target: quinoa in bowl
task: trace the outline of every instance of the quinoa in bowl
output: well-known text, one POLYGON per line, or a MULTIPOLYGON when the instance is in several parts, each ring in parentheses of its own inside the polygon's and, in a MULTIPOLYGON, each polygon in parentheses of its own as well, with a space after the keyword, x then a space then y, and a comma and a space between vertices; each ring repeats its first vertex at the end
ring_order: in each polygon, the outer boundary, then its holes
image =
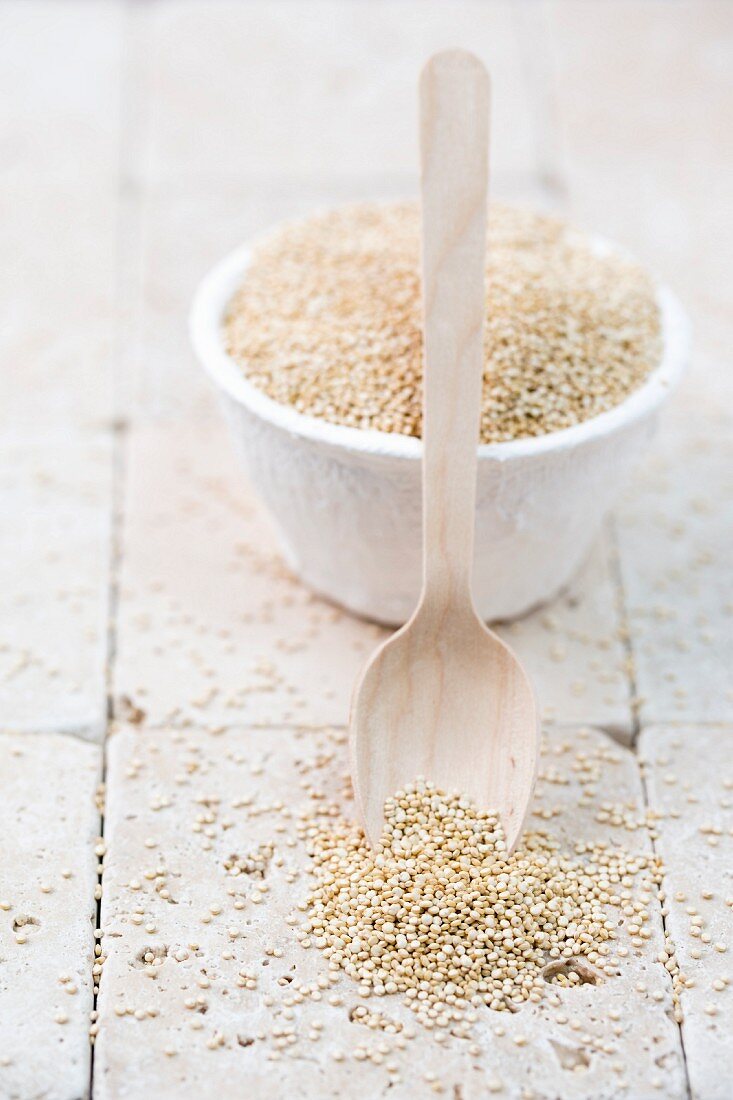
MULTIPOLYGON (((280 228, 255 249, 244 280, 230 302, 225 321, 225 346, 251 383, 275 401, 337 425, 421 437, 422 322, 418 204, 403 202, 344 206, 280 228)), ((661 322, 653 282, 638 264, 615 249, 599 249, 597 242, 552 216, 494 203, 489 216, 484 383, 480 442, 487 444, 539 436, 566 429, 614 408, 641 386, 662 358, 661 322)))

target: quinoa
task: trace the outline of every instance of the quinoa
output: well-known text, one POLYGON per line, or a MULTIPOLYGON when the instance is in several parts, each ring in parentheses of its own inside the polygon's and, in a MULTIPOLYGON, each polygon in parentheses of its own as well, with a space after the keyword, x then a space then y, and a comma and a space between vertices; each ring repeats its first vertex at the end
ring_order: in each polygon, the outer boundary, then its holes
MULTIPOLYGON (((414 202, 345 206, 281 228, 256 248, 244 282, 231 302, 224 328, 227 347, 250 382, 278 402, 337 424, 420 437, 422 410, 422 314, 419 253, 419 208, 414 202)), ((554 217, 494 203, 489 214, 484 381, 480 437, 484 444, 540 435, 569 427, 617 406, 642 384, 661 358, 660 319, 652 281, 638 265, 616 251, 601 255, 588 238, 554 217)))
POLYGON ((401 994, 428 1027, 451 1027, 470 1018, 476 1005, 515 1012, 526 1001, 540 1001, 551 983, 570 985, 597 982, 618 972, 610 949, 625 914, 641 924, 647 917, 648 892, 654 890, 660 874, 654 857, 614 848, 606 843, 579 843, 573 855, 563 854, 544 832, 526 833, 520 849, 509 855, 498 817, 455 795, 449 796, 424 781, 418 781, 386 801, 384 829, 379 849, 374 853, 361 830, 340 820, 322 822, 309 829, 309 845, 316 885, 308 901, 309 918, 301 927, 301 938, 321 949, 331 965, 344 971, 358 982, 364 995, 401 994))

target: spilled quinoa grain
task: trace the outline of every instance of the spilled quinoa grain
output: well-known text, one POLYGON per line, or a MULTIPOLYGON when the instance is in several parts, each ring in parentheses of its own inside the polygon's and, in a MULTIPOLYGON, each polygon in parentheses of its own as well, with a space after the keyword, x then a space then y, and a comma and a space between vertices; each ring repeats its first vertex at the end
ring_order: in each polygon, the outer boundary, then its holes
POLYGON ((540 1001, 551 982, 566 985, 594 983, 618 973, 610 950, 623 916, 644 913, 646 904, 633 894, 654 889, 659 874, 653 857, 634 854, 601 842, 577 845, 576 852, 566 856, 543 831, 526 834, 519 849, 508 855, 500 823, 493 813, 478 810, 468 799, 444 794, 429 783, 417 782, 386 801, 384 832, 377 852, 372 851, 361 830, 339 819, 315 822, 307 832, 315 886, 308 900, 308 917, 301 929, 301 940, 322 950, 332 966, 354 978, 364 995, 400 994, 428 1027, 452 1027, 478 1006, 515 1011, 528 1001, 540 1001))
MULTIPOLYGON (((422 324, 419 261, 419 211, 416 203, 353 204, 281 228, 256 249, 244 283, 232 300, 225 325, 226 346, 248 379, 274 400, 333 423, 419 437, 421 433, 422 324)), ((586 237, 556 218, 495 203, 490 209, 484 385, 480 440, 490 443, 543 434, 572 426, 616 406, 638 388, 661 359, 660 319, 652 282, 640 267, 618 253, 599 254, 586 237)))

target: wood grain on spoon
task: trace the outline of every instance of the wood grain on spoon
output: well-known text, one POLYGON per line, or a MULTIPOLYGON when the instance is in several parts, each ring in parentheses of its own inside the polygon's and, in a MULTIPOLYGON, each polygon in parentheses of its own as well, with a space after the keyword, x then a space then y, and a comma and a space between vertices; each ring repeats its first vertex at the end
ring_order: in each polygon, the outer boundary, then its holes
POLYGON ((461 50, 436 54, 425 67, 420 82, 423 284, 425 355, 423 444, 423 589, 418 606, 410 621, 376 652, 356 685, 351 716, 352 771, 356 798, 370 843, 377 844, 382 830, 384 800, 421 775, 449 792, 460 791, 483 807, 498 810, 510 847, 518 840, 532 793, 538 749, 538 722, 533 691, 524 670, 510 649, 478 619, 471 595, 477 452, 483 367, 484 276, 486 241, 489 82, 485 69, 475 57, 461 50))

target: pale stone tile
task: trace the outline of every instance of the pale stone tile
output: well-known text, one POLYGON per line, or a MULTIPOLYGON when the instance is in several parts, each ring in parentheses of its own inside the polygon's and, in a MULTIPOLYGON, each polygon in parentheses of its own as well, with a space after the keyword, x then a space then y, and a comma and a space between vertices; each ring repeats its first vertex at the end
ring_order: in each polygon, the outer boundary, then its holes
POLYGON ((627 0, 589 5, 566 0, 546 5, 555 65, 555 89, 562 126, 569 213, 580 222, 629 246, 662 279, 672 283, 692 315, 695 343, 691 371, 665 420, 658 444, 619 511, 619 551, 643 723, 692 719, 721 722, 733 718, 733 695, 726 676, 733 657, 729 557, 732 495, 730 439, 733 386, 727 366, 731 336, 726 290, 733 226, 728 210, 733 150, 733 50, 731 5, 715 1, 677 3, 670 8, 627 0), (638 63, 629 54, 630 30, 638 63))
POLYGON ((688 0, 668 6, 631 0, 599 0, 590 5, 580 0, 560 0, 546 4, 549 49, 554 63, 554 90, 561 133, 563 169, 571 212, 585 227, 618 239, 675 286, 685 301, 727 317, 729 304, 726 289, 733 238, 733 223, 729 211, 733 144, 733 8, 724 0, 688 0))
POLYGON ((663 721, 730 721, 733 717, 733 686, 728 673, 733 661, 733 601, 731 597, 730 547, 733 543, 733 378, 725 366, 728 353, 730 326, 719 322, 703 305, 698 305, 700 325, 689 373, 663 414, 657 438, 616 511, 615 520, 623 595, 633 658, 638 711, 642 724, 663 721))
POLYGON ((78 182, 99 172, 108 174, 116 162, 119 146, 120 85, 119 78, 123 38, 123 4, 112 0, 99 0, 91 5, 82 0, 33 0, 8 0, 0 6, 0 175, 18 174, 28 181, 40 171, 47 186, 49 177, 61 175, 78 182))
MULTIPOLYGON (((434 1095, 424 1074, 434 1072, 446 1094, 472 1100, 489 1095, 488 1083, 498 1078, 507 1097, 611 1098, 626 1094, 640 1100, 661 1094, 679 1099, 686 1095, 678 1030, 669 1017, 671 990, 666 970, 654 959, 661 946, 661 921, 656 903, 651 914, 652 937, 645 949, 620 960, 620 975, 597 985, 557 991, 562 1004, 525 1007, 516 1014, 484 1012, 475 1028, 479 1053, 469 1053, 469 1041, 453 1038, 439 1045, 396 997, 367 1001, 404 1028, 414 1026, 417 1034, 401 1052, 387 1034, 374 1033, 348 1017, 360 1000, 350 979, 340 975, 333 989, 343 1002, 332 1006, 328 996, 296 1006, 292 1019, 298 1042, 273 1062, 272 1028, 288 1023, 284 1002, 292 979, 312 983, 328 972, 320 953, 299 946, 287 921, 308 891, 307 856, 294 828, 298 813, 309 802, 308 786, 337 801, 345 797, 346 749, 343 733, 228 729, 216 737, 199 730, 148 730, 141 726, 116 733, 110 741, 106 865, 102 921, 105 964, 99 992, 100 1032, 96 1048, 94 1093, 102 1100, 152 1094, 162 1098, 179 1096, 184 1089, 205 1097, 246 1091, 248 1096, 293 1095, 322 1098, 349 1095, 408 1097, 434 1095), (225 864, 234 855, 247 856, 272 841, 276 847, 262 882, 227 875, 225 864), (382 1039, 389 1041, 383 1064, 353 1061, 353 1050, 359 1043, 372 1051, 382 1039), (255 991, 237 985, 241 969, 257 977, 255 991), (312 1043, 307 1036, 313 1021, 322 1023, 321 1040, 312 1043), (146 972, 144 960, 147 951, 163 961, 146 972), (594 1037, 610 1044, 613 1054, 592 1048, 594 1037), (514 1043, 520 1034, 528 1039, 525 1048, 514 1043), (258 887, 263 902, 255 903, 253 889, 258 887)), ((648 834, 597 822, 598 802, 619 803, 633 818, 643 812, 640 784, 634 757, 596 732, 555 731, 542 764, 538 798, 558 814, 540 823, 566 847, 579 838, 601 837, 639 851, 649 851, 648 834), (579 774, 598 774, 597 793, 586 800, 580 795, 579 774), (576 752, 586 754, 580 772, 576 752)))
POLYGON ((646 161, 675 160, 684 172, 683 160, 723 157, 733 139, 729 131, 733 77, 730 66, 733 14, 727 0, 679 0, 666 7, 639 0, 595 0, 591 6, 581 0, 546 0, 547 25, 550 33, 563 135, 571 150, 582 148, 609 162, 631 153, 646 161), (680 158, 680 141, 689 141, 688 156, 680 158), (582 96, 593 87, 595 96, 582 96), (672 101, 679 109, 670 110, 672 101))
POLYGON ((0 298, 3 302, 0 358, 4 365, 0 387, 0 434, 4 440, 69 434, 80 427, 97 426, 111 417, 109 362, 115 331, 115 280, 120 124, 120 75, 124 19, 122 3, 100 3, 11 0, 0 5, 0 243, 0 298))
POLYGON ((321 601, 295 581, 278 556, 269 526, 251 495, 220 421, 204 427, 186 420, 166 427, 148 425, 133 431, 129 450, 115 688, 124 713, 125 697, 153 722, 176 720, 216 725, 235 721, 276 725, 285 722, 315 724, 346 722, 351 687, 361 665, 384 632, 321 601))
POLYGON ((733 602, 731 598, 730 549, 733 544, 733 438, 731 416, 723 409, 715 416, 702 405, 682 402, 618 512, 618 531, 621 567, 630 627, 642 723, 664 721, 725 721, 733 718, 733 686, 729 677, 733 658, 733 602))
POLYGON ((624 743, 629 743, 633 729, 626 649, 622 638, 613 565, 614 550, 610 536, 605 531, 594 547, 589 559, 568 587, 556 600, 514 623, 499 627, 499 632, 520 656, 534 684, 543 717, 549 722, 594 724, 611 733, 624 743))
MULTIPOLYGON (((133 431, 129 459, 115 689, 119 705, 142 709, 150 720, 218 724, 242 721, 252 724, 346 724, 352 685, 367 656, 387 633, 312 596, 291 576, 279 558, 269 525, 255 501, 218 420, 203 425, 186 420, 166 426, 148 424, 133 431)), ((599 547, 572 588, 553 603, 504 631, 535 679, 539 697, 549 719, 556 722, 582 721, 603 724, 623 736, 630 730, 628 700, 606 548, 599 547)))
POLYGON ((207 3, 199 1, 182 4, 168 2, 137 7, 136 16, 145 23, 138 39, 147 47, 141 65, 153 106, 145 170, 160 175, 294 174, 328 177, 402 171, 417 178, 417 79, 423 63, 434 50, 461 45, 477 52, 489 66, 494 82, 492 160, 495 170, 527 173, 537 169, 533 116, 523 51, 519 45, 512 4, 462 1, 448 5, 435 0, 404 0, 379 5, 365 0, 311 0, 306 4, 294 0, 207 3))
POLYGON ((660 170, 656 161, 646 162, 637 159, 634 149, 626 159, 607 166, 580 154, 567 169, 567 192, 560 204, 566 217, 582 229, 614 241, 629 251, 652 272, 657 279, 670 285, 695 321, 696 347, 708 339, 710 322, 715 319, 728 320, 729 301, 726 288, 729 271, 728 258, 733 248, 733 228, 729 214, 730 170, 708 166, 703 180, 687 180, 673 169, 660 170))
POLYGON ((80 428, 94 429, 111 420, 110 361, 116 332, 115 299, 116 191, 112 183, 84 175, 76 182, 55 183, 46 178, 0 177, 0 204, 5 212, 0 221, 0 290, 4 315, 0 336, 0 358, 4 365, 0 382, 0 435, 4 441, 71 436, 80 428))
POLYGON ((645 760, 650 807, 659 817, 656 846, 664 862, 668 913, 665 924, 674 944, 680 969, 692 982, 680 995, 684 1019, 682 1030, 692 1095, 698 1100, 727 1100, 733 1075, 733 855, 733 728, 693 726, 672 729, 659 726, 644 730, 639 748, 645 760), (689 932, 697 915, 702 918, 701 935, 709 938, 709 943, 689 932), (722 978, 728 983, 721 992, 712 986, 722 978), (702 891, 713 893, 711 898, 702 897, 702 891))
POLYGON ((75 1100, 88 1095, 90 1071, 89 1014, 92 1008, 92 976, 96 870, 95 841, 99 828, 99 814, 94 800, 101 767, 100 748, 69 737, 41 734, 25 737, 0 734, 0 774, 3 780, 0 801, 0 834, 2 841, 0 867, 0 1094, 8 1100, 75 1100))
POLYGON ((109 416, 107 365, 114 322, 114 275, 120 136, 120 66, 122 49, 123 5, 115 2, 98 3, 12 0, 0 6, 0 200, 4 216, 0 220, 0 293, 4 306, 0 353, 5 366, 0 387, 0 429, 4 439, 60 434, 109 416))
POLYGON ((111 509, 111 445, 106 439, 85 442, 0 446, 0 508, 4 517, 0 532, 0 719, 6 731, 65 730, 100 738, 106 722, 106 658, 111 509))

